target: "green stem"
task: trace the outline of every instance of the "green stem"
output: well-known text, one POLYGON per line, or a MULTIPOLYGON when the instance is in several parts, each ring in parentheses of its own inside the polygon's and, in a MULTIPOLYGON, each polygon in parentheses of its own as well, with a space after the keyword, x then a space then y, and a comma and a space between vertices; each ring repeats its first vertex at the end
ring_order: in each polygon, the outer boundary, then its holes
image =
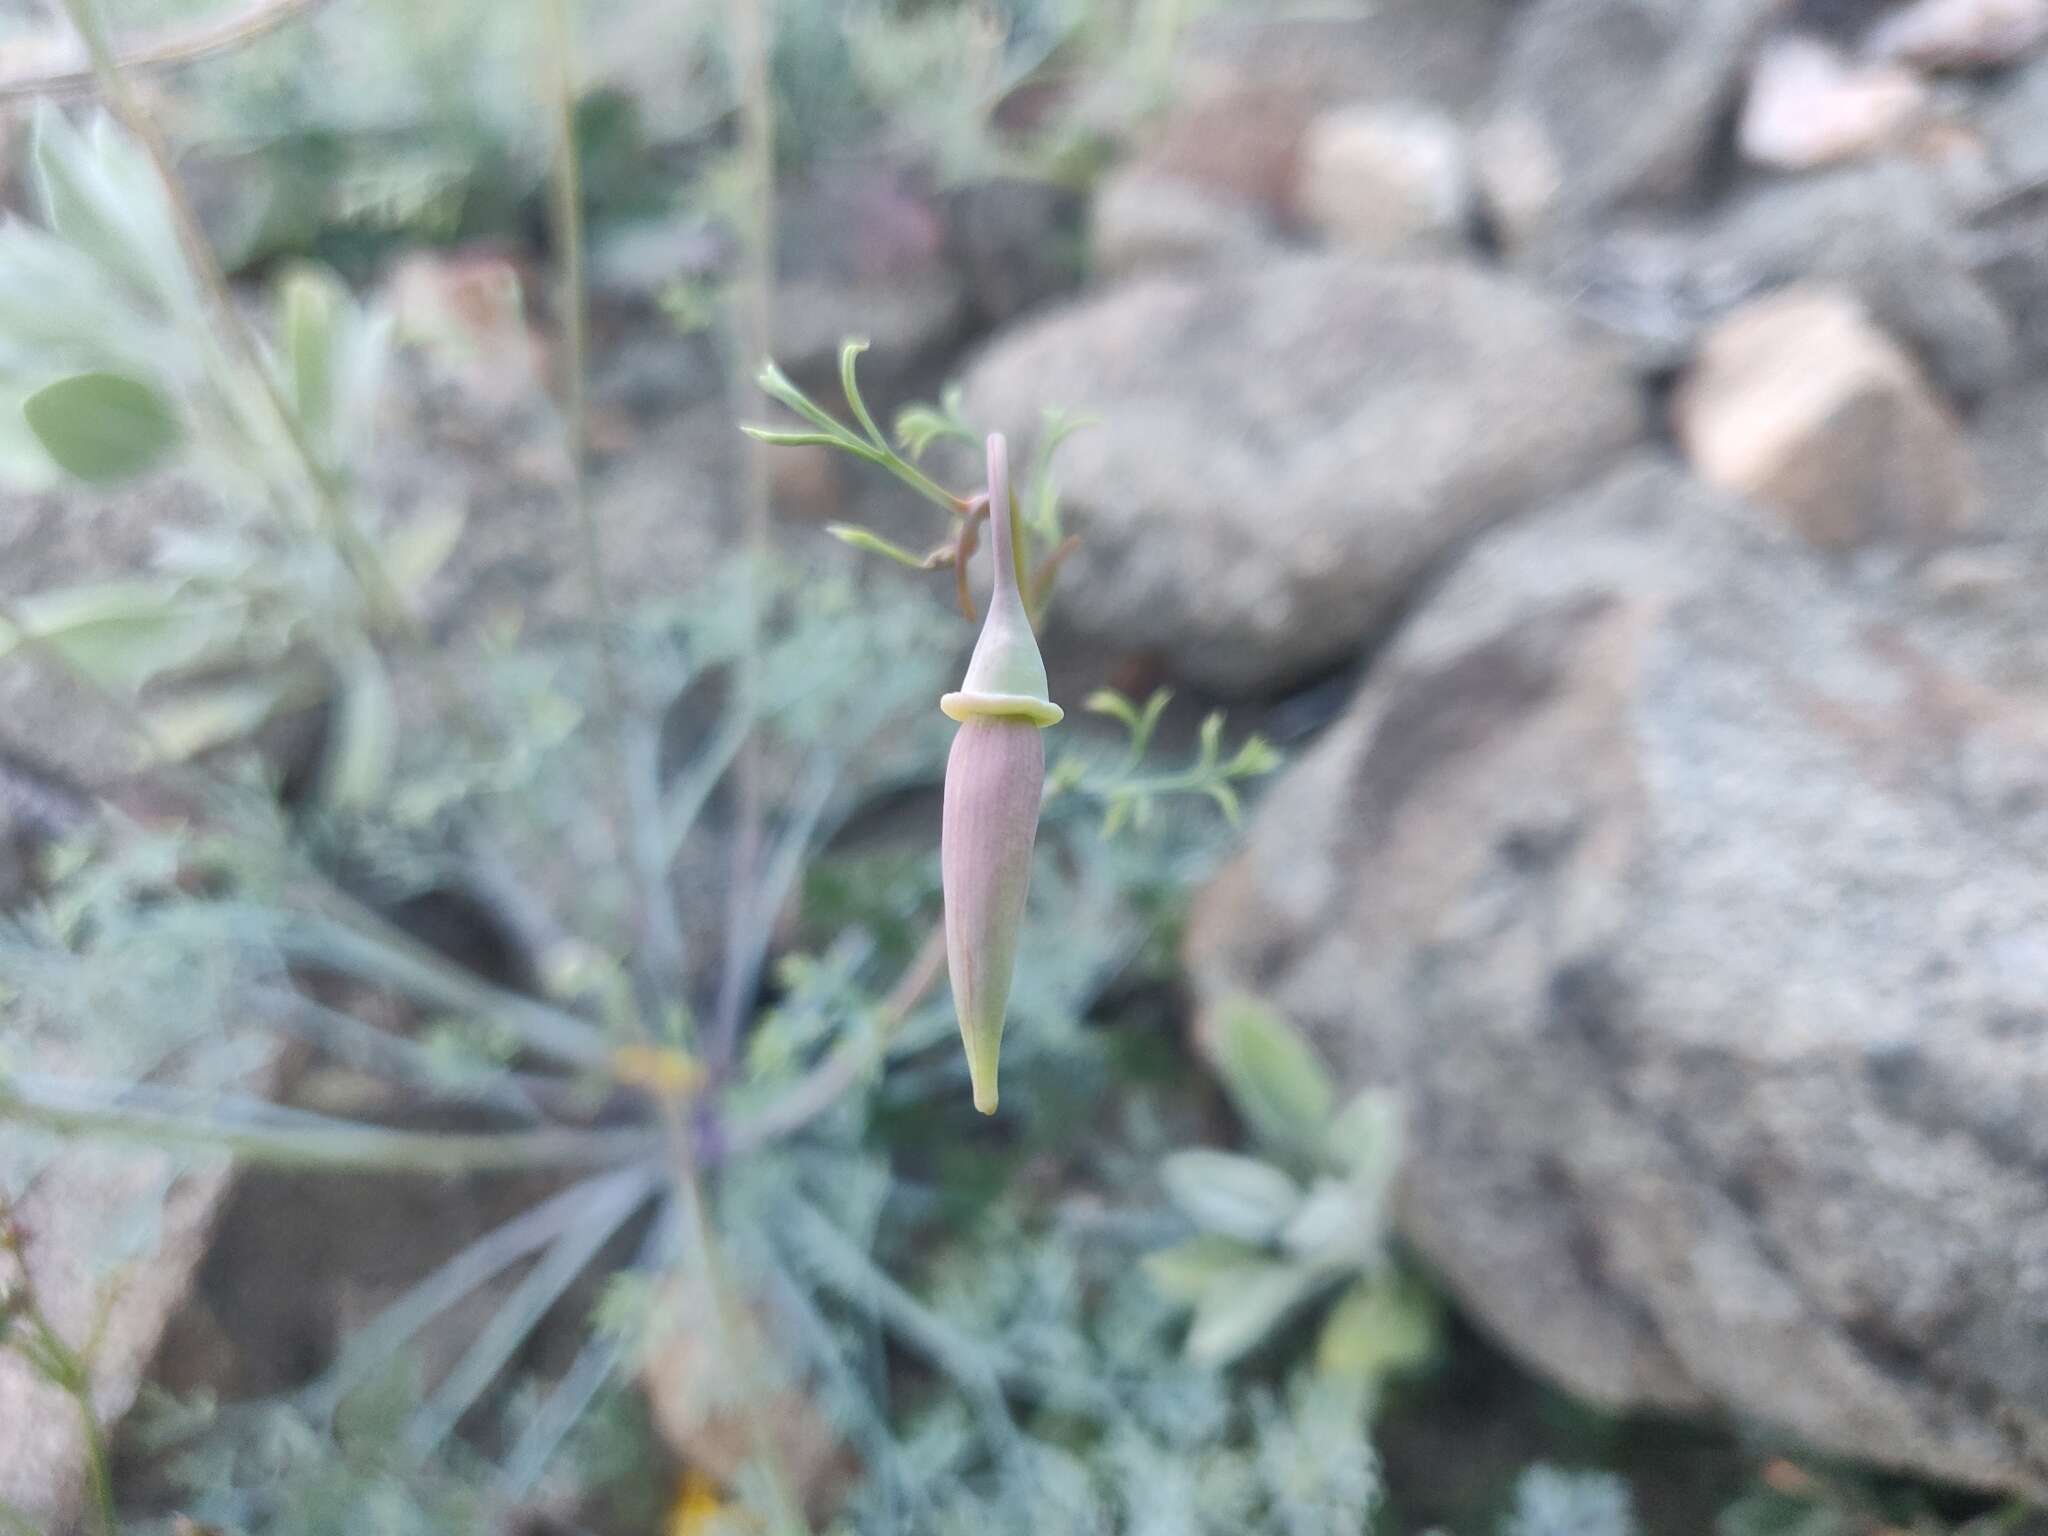
MULTIPOLYGON (((548 103, 555 137, 550 180, 550 222, 560 269, 558 292, 561 349, 559 388, 569 471, 568 493, 578 538, 586 600, 594 626, 606 731, 610 744, 612 784, 606 811, 619 868, 627 873, 637 957, 679 946, 679 937, 654 933, 655 912, 660 905, 649 892, 648 873, 635 856, 633 772, 626 697, 604 564, 602 531, 587 485, 588 437, 587 377, 588 323, 581 175, 575 117, 574 36, 567 0, 541 0, 543 44, 549 60, 548 103)), ((636 1012, 651 1039, 658 1014, 657 999, 641 995, 636 1012)), ((663 988, 680 979, 663 977, 663 988)))
POLYGON ((101 1536, 118 1536, 118 1521, 114 1489, 106 1440, 91 1399, 90 1386, 88 1381, 80 1387, 75 1399, 79 1410, 86 1450, 88 1479, 101 1536))
MULTIPOLYGON (((735 1319, 728 1313, 729 1280, 718 1238, 709 1219, 702 1182, 692 1155, 685 1150, 678 1172, 680 1201, 691 1230, 710 1317, 709 1338, 719 1346, 745 1350, 752 1357, 760 1338, 751 1318, 735 1319)), ((745 1384, 739 1409, 752 1458, 764 1476, 774 1508, 770 1515, 771 1529, 789 1536, 812 1536, 795 1485, 772 1430, 759 1384, 768 1379, 757 1357, 742 1363, 745 1384)))
MULTIPOLYGON (((13 1345, 44 1380, 72 1399, 78 1410, 87 1463, 86 1478, 99 1536, 118 1536, 118 1518, 106 1438, 93 1404, 91 1374, 85 1358, 65 1342, 42 1312, 28 1280, 25 1258, 15 1249, 15 1260, 21 1269, 27 1297, 15 1316, 31 1331, 31 1337, 14 1339, 13 1345)), ((0 1502, 0 1511, 11 1520, 18 1518, 31 1532, 34 1528, 8 1506, 0 1502)))
MULTIPOLYGON (((774 289, 775 236, 774 173, 774 104, 770 77, 768 0, 729 0, 728 26, 740 84, 739 161, 745 193, 740 278, 736 285, 735 344, 731 350, 731 387, 735 404, 744 395, 754 359, 767 354, 774 289)), ((764 446, 751 442, 744 452, 742 496, 743 544, 746 554, 742 608, 743 640, 733 688, 742 708, 751 711, 760 694, 760 658, 764 620, 761 586, 769 547, 770 492, 764 446)), ((751 731, 742 741, 737 759, 734 828, 731 843, 731 924, 745 923, 759 874, 765 815, 761 742, 751 731)), ((714 1082, 725 1078, 737 1044, 738 1020, 717 1019, 719 1037, 708 1043, 707 1059, 714 1082)))

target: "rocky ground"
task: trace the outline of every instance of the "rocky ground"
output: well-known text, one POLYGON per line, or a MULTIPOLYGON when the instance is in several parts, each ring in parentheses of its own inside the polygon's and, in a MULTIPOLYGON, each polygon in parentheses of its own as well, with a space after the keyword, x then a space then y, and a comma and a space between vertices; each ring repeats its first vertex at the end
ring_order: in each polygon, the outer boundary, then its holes
MULTIPOLYGON (((1346 18, 1205 22, 1186 43, 1170 108, 1087 202, 1087 279, 1047 258, 1083 219, 1066 195, 998 182, 942 196, 883 167, 821 194, 791 188, 779 347, 793 371, 820 372, 842 327, 873 332, 878 393, 898 395, 960 368, 970 415, 1029 441, 1048 403, 1103 419, 1066 448, 1061 479, 1082 544, 1068 565, 1050 648, 1261 709, 1346 697, 1340 717, 1270 791, 1240 857, 1202 897, 1186 955, 1204 1005, 1255 990, 1311 1025, 1352 1082, 1393 1085, 1413 1111, 1403 1226, 1479 1324, 1538 1371, 1603 1404, 1731 1413, 1859 1458, 1980 1487, 2048 1496, 2048 1146, 2035 1111, 2048 1085, 2048 512, 2048 0, 1385 0, 1346 18)), ((648 339, 656 289, 690 248, 656 228, 602 244, 597 491, 627 593, 669 591, 703 566, 734 465, 717 358, 695 343, 648 339)), ((542 367, 516 330, 476 380, 430 386, 445 411, 402 411, 393 496, 465 499, 476 536, 442 584, 449 625, 499 599, 548 615, 562 534, 533 516, 560 472, 533 413, 542 367)), ((0 541, 6 590, 23 591, 139 543, 117 507, 90 534, 52 500, 11 508, 0 541)), ((827 462, 792 455, 775 488, 786 525, 803 531, 868 492, 827 462)), ((7 718, 83 780, 104 769, 34 683, 11 682, 7 718)), ((453 276, 444 262, 411 273, 430 303, 453 276)))

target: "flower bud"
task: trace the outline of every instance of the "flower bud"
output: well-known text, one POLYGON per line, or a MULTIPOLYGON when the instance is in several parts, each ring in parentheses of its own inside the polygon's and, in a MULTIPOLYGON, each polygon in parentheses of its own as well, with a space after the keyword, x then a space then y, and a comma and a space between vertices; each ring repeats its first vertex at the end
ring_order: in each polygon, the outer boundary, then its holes
POLYGON ((996 1110, 999 1048, 1026 902, 1044 778, 1044 748, 1037 732, 1061 719, 1064 711, 1049 701, 1046 675, 1021 595, 1016 562, 1005 440, 998 434, 988 438, 989 513, 995 574, 987 616, 960 690, 943 696, 941 710, 961 724, 949 756, 944 793, 941 858, 949 975, 978 1111, 991 1114, 996 1110))

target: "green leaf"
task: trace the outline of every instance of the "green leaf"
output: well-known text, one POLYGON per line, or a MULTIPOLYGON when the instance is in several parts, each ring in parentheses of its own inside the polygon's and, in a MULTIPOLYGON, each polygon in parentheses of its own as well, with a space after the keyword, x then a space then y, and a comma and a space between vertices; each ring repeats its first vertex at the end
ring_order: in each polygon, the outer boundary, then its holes
POLYGON ((849 406, 870 442, 881 452, 888 453, 888 443, 873 420, 859 390, 856 375, 858 357, 869 348, 870 342, 863 338, 849 338, 843 342, 840 355, 840 373, 843 393, 849 406))
POLYGON ((826 532, 847 545, 864 551, 881 555, 913 569, 928 571, 935 568, 934 562, 927 556, 920 555, 890 541, 864 527, 841 523, 826 524, 826 532))
MULTIPOLYGON (((18 601, 11 610, 29 634, 57 652, 69 664, 102 685, 123 692, 135 691, 157 677, 195 664, 232 646, 242 625, 240 604, 196 596, 178 582, 129 579, 87 584, 35 594, 18 601)), ((0 658, 15 650, 20 637, 0 622, 0 658)))
POLYGON ((397 757, 398 725, 395 697, 388 671, 373 649, 365 645, 354 652, 343 668, 339 693, 329 727, 320 783, 322 800, 334 809, 359 810, 379 803, 388 788, 397 757))
POLYGON ((180 440, 181 425, 170 404, 151 386, 133 378, 109 372, 87 372, 58 380, 32 393, 23 404, 23 415, 40 443, 61 468, 87 483, 104 484, 130 478, 153 466, 180 440))
POLYGON ((1216 1283, 1236 1273, 1268 1262, 1260 1251, 1232 1239, 1206 1232, 1144 1258, 1143 1268, 1149 1281, 1168 1299, 1187 1305, 1194 1305, 1216 1283))
POLYGON ((1348 1182, 1328 1177, 1316 1180, 1279 1237, 1282 1248, 1294 1257, 1357 1266, 1369 1261, 1378 1251, 1382 1236, 1378 1202, 1348 1182))
POLYGON ((1278 1235, 1298 1209, 1302 1192, 1285 1172, 1252 1158, 1202 1148, 1172 1153, 1160 1165, 1162 1181, 1171 1201, 1202 1229, 1249 1244, 1264 1244, 1278 1235))
POLYGON ((1220 781, 1205 785, 1206 792, 1218 806, 1230 826, 1235 827, 1241 823, 1241 804, 1239 796, 1228 784, 1220 781))
POLYGON ((1133 749, 1140 754, 1148 747, 1163 714, 1173 696, 1172 689, 1158 688, 1149 696, 1133 732, 1133 749))
POLYGON ((1306 1166, 1319 1162, 1319 1140, 1332 1114, 1334 1091, 1328 1071, 1305 1039, 1275 1008, 1252 996, 1239 994, 1221 1000, 1211 1015, 1210 1031, 1213 1055, 1227 1093, 1256 1136, 1272 1148, 1300 1157, 1306 1166))
POLYGON ((32 156, 36 185, 45 223, 63 239, 142 292, 152 292, 151 253, 140 248, 112 183, 86 142, 52 103, 39 103, 34 123, 32 156))
POLYGON ((1123 723, 1129 731, 1134 733, 1138 730, 1139 719, 1137 711, 1130 701, 1113 689, 1104 688, 1091 693, 1084 702, 1084 708, 1089 712, 1113 717, 1123 723))
POLYGON ((1394 1374, 1416 1370, 1432 1358, 1438 1341, 1438 1311, 1435 1298, 1421 1283, 1389 1271, 1357 1282, 1344 1293, 1324 1323, 1316 1345, 1316 1371, 1326 1378, 1374 1383, 1394 1374))
POLYGON ((898 414, 895 424, 896 440, 913 463, 919 461, 934 442, 944 438, 972 445, 980 441, 962 416, 962 388, 957 384, 950 384, 942 392, 938 406, 915 404, 904 407, 898 414))
POLYGON ((385 567, 402 595, 415 601, 457 548, 466 525, 467 511, 459 505, 439 508, 419 514, 383 538, 385 567))
POLYGON ((348 350, 347 331, 353 320, 353 301, 345 285, 329 270, 308 264, 297 266, 285 276, 280 285, 281 331, 289 397, 302 424, 314 441, 330 445, 337 417, 337 404, 343 393, 339 376, 348 350))
POLYGON ((1359 1184, 1383 1189, 1391 1180, 1400 1160, 1403 1131, 1399 1101, 1387 1090, 1372 1088, 1359 1092, 1330 1122, 1323 1138, 1325 1155, 1330 1165, 1351 1175, 1359 1184))
POLYGON ((1185 1344, 1186 1355, 1197 1363, 1219 1367, 1229 1365, 1255 1349, 1330 1282, 1330 1277, 1310 1266, 1268 1262, 1246 1268, 1209 1289, 1198 1302, 1185 1344))
POLYGON ((1223 769, 1225 775, 1232 779, 1263 776, 1277 769, 1283 760, 1281 754, 1262 736, 1254 734, 1247 738, 1223 769))
POLYGON ((286 706, 310 702, 319 696, 321 681, 309 671, 291 671, 195 691, 147 712, 153 740, 175 760, 182 760, 245 738, 286 706))

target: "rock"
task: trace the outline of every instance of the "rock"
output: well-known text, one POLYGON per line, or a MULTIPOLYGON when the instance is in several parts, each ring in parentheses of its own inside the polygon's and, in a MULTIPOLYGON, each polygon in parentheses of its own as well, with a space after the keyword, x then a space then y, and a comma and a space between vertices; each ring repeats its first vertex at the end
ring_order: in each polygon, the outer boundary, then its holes
POLYGON ((2048 359, 2048 58, 2040 58, 1985 95, 1973 110, 1973 121, 1987 138, 1988 184, 1969 209, 1960 236, 1972 272, 2014 320, 2024 354, 2031 363, 2048 359))
POLYGON ((1715 141, 1755 49, 1786 0, 1533 0, 1515 12, 1493 112, 1479 138, 1478 176, 1499 228, 1511 245, 1527 243, 1558 227, 1576 226, 1622 204, 1683 202, 1698 190, 1712 166, 1715 141))
POLYGON ((1311 125, 1304 145, 1294 205, 1301 222, 1333 242, 1367 254, 1393 254, 1406 249, 1451 246, 1461 241, 1470 213, 1471 198, 1466 148, 1462 131, 1448 117, 1409 109, 1353 107, 1326 112, 1311 125))
POLYGON ((773 317, 773 345, 776 358, 793 376, 835 377, 840 344, 849 332, 868 337, 873 351, 863 364, 871 377, 880 370, 908 368, 954 336, 964 315, 964 282, 947 257, 948 228, 943 208, 908 176, 885 165, 837 165, 829 179, 782 190, 777 203, 778 274, 773 317))
MULTIPOLYGON (((43 1166, 14 1212, 27 1235, 26 1261, 36 1304, 53 1329, 76 1351, 96 1339, 91 1358, 94 1408, 102 1427, 117 1425, 134 1403, 159 1342, 192 1283, 234 1173, 218 1158, 181 1173, 178 1160, 163 1152, 81 1147, 66 1148, 43 1166), (115 1269, 112 1260, 144 1230, 152 1237, 149 1247, 115 1269)), ((0 1351, 0 1480, 0 1508, 19 1512, 37 1528, 76 1530, 84 1517, 87 1446, 74 1400, 42 1379, 15 1350, 0 1351)), ((8 1181, 36 1161, 12 1134, 0 1136, 0 1173, 8 1181)), ((15 1277, 0 1272, 0 1289, 15 1277)))
POLYGON ((1359 13, 1272 19, 1223 12, 1203 18, 1189 29, 1175 73, 1174 99, 1186 101, 1224 96, 1254 85, 1279 90, 1304 103, 1311 113, 1347 104, 1408 104, 1466 120, 1487 95, 1509 9, 1494 0, 1377 0, 1359 13))
POLYGON ((972 322, 984 328, 1004 323, 1077 287, 1083 273, 1085 202, 1075 191, 1046 182, 998 177, 956 188, 946 199, 950 257, 965 283, 965 300, 972 322))
POLYGON ((2012 63, 2048 39, 2048 0, 1917 0, 1877 22, 1865 40, 1866 51, 1875 58, 1903 61, 1930 68, 1972 70, 1998 67, 2012 63))
POLYGON ((1176 63, 1171 107, 1141 139, 1132 163, 1149 173, 1196 185, 1277 221, 1292 209, 1305 135, 1320 113, 1345 106, 1392 107, 1461 119, 1485 92, 1503 12, 1495 0, 1380 0, 1363 15, 1279 20, 1220 15, 1191 27, 1176 63))
POLYGON ((2048 1486, 2048 1189, 2041 1103, 2048 1090, 2048 711, 2040 697, 1987 689, 1790 541, 1660 462, 1645 462, 1480 542, 1405 628, 1348 716, 1271 791, 1241 855, 1198 903, 1184 952, 1206 1002, 1255 990, 1313 1032, 1346 1085, 1389 1084, 1406 1104, 1410 1155, 1398 1199, 1401 1227, 1485 1328, 1570 1389, 1605 1404, 1725 1411, 1793 1434, 1814 1446, 1941 1478, 2039 1496, 2048 1486))
POLYGON ((1988 394, 2014 373, 2019 356, 2012 322, 1976 270, 1977 248, 1937 175, 1910 165, 1882 160, 1748 187, 1707 220, 1648 219, 1619 224, 1537 266, 1546 285, 1571 297, 1576 307, 1633 344, 1646 369, 1677 368, 1687 360, 1702 330, 1734 306, 1785 285, 1810 280, 1850 287, 1877 321, 1912 350, 1952 400, 1968 406, 1988 394))
POLYGON ((1776 168, 1801 170, 1869 154, 1897 141, 1928 110, 1928 89, 1915 73, 1892 65, 1853 65, 1829 44, 1810 37, 1786 36, 1773 39, 1758 57, 1738 128, 1738 144, 1746 158, 1757 164, 1776 168))
POLYGON ((1091 262, 1098 276, 1116 278, 1154 271, 1184 271, 1263 259, 1273 252, 1274 235, 1268 220, 1252 204, 1200 184, 1140 167, 1123 167, 1105 177, 1093 204, 1091 226, 1091 262))
POLYGON ((1752 292, 1803 279, 1834 281, 1852 287, 1881 324, 1914 350, 1953 399, 1966 404, 1979 399, 2012 374, 2017 353, 2011 321, 1975 274, 1952 205, 1937 177, 1908 166, 1881 162, 1764 187, 1737 201, 1700 239, 1699 261, 1739 281, 1752 292))
POLYGON ((1773 510, 1813 545, 1838 551, 1888 543, 1923 548, 1953 535, 1969 522, 1976 501, 1969 456, 1959 428, 1908 355, 1869 319, 1853 295, 1839 289, 1792 288, 1745 306, 1721 321, 1706 337, 1697 362, 1674 395, 1672 413, 1676 436, 1703 479, 1773 510))
POLYGON ((1260 83, 1188 102, 1168 111, 1135 162, 1139 169, 1221 194, 1276 219, 1288 208, 1297 177, 1303 140, 1316 112, 1312 103, 1291 88, 1260 83))
POLYGON ((1147 279, 1007 334, 972 368, 965 384, 970 417, 1029 441, 1046 405, 1089 412, 1105 425, 1064 445, 1057 473, 1081 546, 1063 569, 1056 621, 1110 650, 1161 650, 1186 678, 1231 693, 1267 692, 1302 680, 1358 651, 1393 614, 1429 565, 1485 525, 1594 474, 1642 432, 1642 405, 1618 351, 1593 338, 1550 301, 1514 282, 1461 265, 1401 266, 1327 256, 1283 259, 1207 278, 1147 279))

